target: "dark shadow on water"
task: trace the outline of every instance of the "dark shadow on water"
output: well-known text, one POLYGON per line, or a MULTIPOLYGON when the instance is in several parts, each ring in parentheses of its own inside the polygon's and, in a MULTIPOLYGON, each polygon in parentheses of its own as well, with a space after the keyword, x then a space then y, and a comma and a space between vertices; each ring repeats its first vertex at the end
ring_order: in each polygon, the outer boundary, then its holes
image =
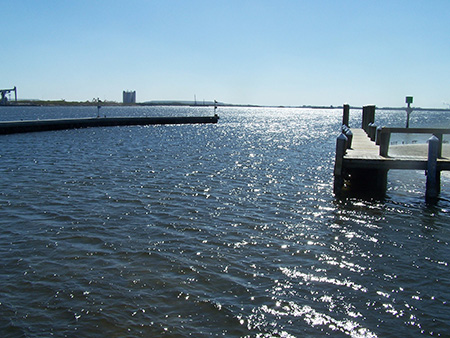
POLYGON ((362 189, 352 189, 347 185, 342 191, 340 196, 335 196, 334 204, 339 209, 346 209, 354 205, 358 205, 362 204, 367 206, 382 205, 398 206, 404 208, 413 209, 422 213, 427 218, 432 218, 436 215, 446 214, 450 215, 450 200, 447 195, 441 195, 436 198, 431 199, 426 197, 425 194, 419 196, 415 195, 408 196, 406 195, 396 195, 395 193, 375 191, 362 189))
POLYGON ((366 191, 343 191, 341 195, 342 196, 336 197, 337 202, 338 201, 344 203, 355 201, 371 202, 376 203, 384 203, 386 200, 386 196, 383 194, 376 194, 370 193, 366 191))
POLYGON ((346 182, 339 196, 336 196, 336 199, 344 201, 353 200, 357 199, 358 200, 374 202, 384 202, 386 199, 386 192, 384 189, 380 189, 374 181, 354 180, 352 182, 346 181, 346 182))

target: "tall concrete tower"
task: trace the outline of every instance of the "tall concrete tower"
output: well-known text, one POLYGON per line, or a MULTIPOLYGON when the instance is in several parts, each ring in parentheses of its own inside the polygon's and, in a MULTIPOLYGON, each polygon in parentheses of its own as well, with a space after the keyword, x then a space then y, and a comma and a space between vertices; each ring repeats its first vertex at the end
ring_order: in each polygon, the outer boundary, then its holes
POLYGON ((136 91, 123 91, 123 103, 126 104, 132 104, 136 103, 136 91))

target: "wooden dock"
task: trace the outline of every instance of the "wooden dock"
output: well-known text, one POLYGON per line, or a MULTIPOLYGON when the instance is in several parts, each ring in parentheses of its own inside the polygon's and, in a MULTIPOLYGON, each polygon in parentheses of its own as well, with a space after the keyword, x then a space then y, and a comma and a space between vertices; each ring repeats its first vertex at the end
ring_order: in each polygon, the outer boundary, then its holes
MULTIPOLYGON (((426 144, 402 145, 390 146, 390 151, 388 156, 380 156, 380 146, 371 140, 363 129, 352 129, 353 135, 352 148, 347 149, 346 153, 343 160, 345 168, 362 168, 381 169, 426 170, 428 159, 428 148, 426 144)), ((444 145, 444 152, 443 157, 437 159, 439 170, 450 170, 450 153, 449 145, 444 145)))
POLYGON ((0 122, 0 134, 8 134, 58 130, 82 128, 95 127, 127 126, 138 125, 154 125, 177 124, 193 124, 216 123, 218 122, 219 116, 215 115, 213 116, 192 116, 170 117, 106 117, 88 118, 66 119, 41 120, 19 121, 14 121, 0 122))
POLYGON ((375 114, 375 106, 364 107, 363 111, 362 128, 352 129, 348 127, 348 109, 344 104, 343 133, 337 138, 335 167, 334 174, 334 192, 337 197, 342 196, 344 191, 359 190, 377 196, 383 196, 386 192, 388 170, 392 169, 407 170, 424 170, 427 176, 426 193, 427 199, 436 199, 440 191, 440 171, 450 170, 450 145, 442 144, 443 134, 450 134, 450 129, 418 128, 411 129, 405 128, 390 128, 378 127, 374 124, 375 114), (391 133, 412 133, 431 134, 427 144, 399 145, 391 146, 389 142, 391 133))

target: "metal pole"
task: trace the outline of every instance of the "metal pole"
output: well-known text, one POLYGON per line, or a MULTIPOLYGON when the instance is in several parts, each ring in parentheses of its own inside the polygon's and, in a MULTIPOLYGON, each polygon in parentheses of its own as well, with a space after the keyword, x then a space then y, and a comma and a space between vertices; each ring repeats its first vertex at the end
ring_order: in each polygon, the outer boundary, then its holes
POLYGON ((413 110, 410 106, 411 103, 413 103, 413 97, 411 96, 406 96, 405 102, 407 103, 407 107, 406 109, 407 115, 406 128, 409 128, 409 125, 410 115, 413 110))
POLYGON ((410 115, 413 110, 410 106, 410 103, 408 103, 408 107, 406 109, 407 115, 406 128, 409 128, 409 125, 410 115))

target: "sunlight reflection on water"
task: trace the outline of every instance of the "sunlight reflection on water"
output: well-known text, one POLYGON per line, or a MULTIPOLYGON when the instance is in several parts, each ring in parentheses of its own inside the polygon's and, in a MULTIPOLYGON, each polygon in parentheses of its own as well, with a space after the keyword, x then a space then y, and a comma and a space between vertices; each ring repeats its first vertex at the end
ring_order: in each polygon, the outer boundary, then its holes
MULTIPOLYGON (((447 331, 449 232, 447 227, 450 201, 446 187, 450 177, 443 173, 443 192, 438 205, 428 207, 423 200, 423 173, 389 173, 388 197, 383 201, 352 199, 337 202, 331 195, 335 142, 341 118, 341 110, 324 110, 261 108, 222 108, 218 125, 129 127, 91 129, 3 136, 0 140, 2 179, 0 183, 0 283, 0 330, 5 336, 74 335, 97 337, 108 336, 195 336, 218 335, 248 337, 295 337, 324 335, 362 337, 445 335, 447 331)), ((207 108, 151 108, 113 108, 107 114, 185 114, 211 114, 207 108)), ((90 110, 53 108, 46 113, 53 117, 68 114, 90 115, 90 110)), ((22 114, 45 116, 43 108, 31 108, 22 114)), ((382 112, 379 118, 395 122, 402 119, 382 112)))

